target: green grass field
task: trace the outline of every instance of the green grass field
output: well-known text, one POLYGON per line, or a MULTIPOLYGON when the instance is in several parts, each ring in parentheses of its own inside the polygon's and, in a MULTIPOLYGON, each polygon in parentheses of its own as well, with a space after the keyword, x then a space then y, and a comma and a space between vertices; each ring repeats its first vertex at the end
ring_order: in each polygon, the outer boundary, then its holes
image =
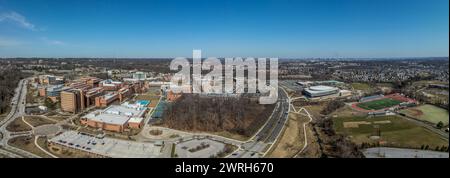
POLYGON ((356 90, 366 90, 370 88, 370 86, 368 84, 364 83, 352 83, 351 86, 356 90))
POLYGON ((406 109, 401 111, 403 113, 411 117, 430 122, 436 124, 440 121, 441 121, 445 124, 443 125, 448 125, 449 121, 449 114, 448 110, 431 105, 428 104, 424 105, 413 108, 406 109), (417 110, 421 111, 422 113, 421 115, 417 115, 417 110))
POLYGON ((383 99, 371 101, 366 102, 357 104, 358 107, 368 110, 378 110, 390 107, 397 105, 401 103, 401 101, 399 101, 389 98, 385 98, 383 99))
POLYGON ((374 117, 370 118, 362 117, 342 117, 333 119, 334 123, 334 128, 338 134, 339 133, 349 136, 352 141, 357 144, 366 143, 375 143, 375 140, 370 139, 370 135, 371 136, 376 134, 376 129, 374 128, 374 124, 378 126, 381 132, 381 140, 385 142, 386 145, 398 147, 419 148, 423 145, 428 145, 432 148, 444 145, 448 146, 448 141, 435 134, 430 131, 407 120, 397 116, 384 116, 382 117, 374 117), (371 123, 369 124, 362 124, 355 128, 345 128, 344 125, 345 122, 361 122, 364 121, 371 123), (392 123, 377 124, 373 122, 380 121, 387 121, 388 120, 392 123))

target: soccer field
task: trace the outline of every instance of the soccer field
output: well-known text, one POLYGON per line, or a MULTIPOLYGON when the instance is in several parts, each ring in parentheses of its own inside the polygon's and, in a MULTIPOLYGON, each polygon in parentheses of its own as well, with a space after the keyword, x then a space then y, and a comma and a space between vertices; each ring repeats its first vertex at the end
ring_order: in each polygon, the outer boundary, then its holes
POLYGON ((401 101, 399 101, 389 98, 385 98, 383 99, 377 100, 361 103, 357 104, 358 107, 368 110, 378 110, 390 107, 397 105, 401 103, 401 101))

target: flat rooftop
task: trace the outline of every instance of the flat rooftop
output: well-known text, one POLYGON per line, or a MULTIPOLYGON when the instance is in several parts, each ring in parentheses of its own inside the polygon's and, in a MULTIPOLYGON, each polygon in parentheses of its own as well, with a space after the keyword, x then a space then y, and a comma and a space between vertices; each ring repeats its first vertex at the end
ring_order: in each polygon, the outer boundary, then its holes
POLYGON ((143 109, 142 110, 129 107, 127 107, 123 105, 111 105, 102 112, 107 113, 119 115, 122 115, 134 117, 142 117, 145 111, 145 108, 143 109))
POLYGON ((116 125, 122 125, 126 124, 131 117, 113 114, 102 113, 101 109, 96 111, 92 112, 83 117, 93 121, 99 122, 116 125))
POLYGON ((116 96, 118 94, 116 93, 111 92, 106 94, 105 93, 104 97, 107 101, 108 100, 116 96))
POLYGON ((67 131, 49 140, 51 142, 57 143, 68 147, 101 155, 109 157, 118 158, 153 158, 162 156, 161 151, 161 146, 157 146, 151 142, 143 142, 129 141, 111 138, 106 137, 102 138, 97 138, 93 136, 87 134, 83 134, 75 131, 67 131))
POLYGON ((144 118, 140 117, 133 117, 129 119, 128 122, 131 123, 141 123, 144 118))
POLYGON ((126 124, 131 118, 136 118, 132 121, 138 120, 137 118, 142 118, 145 112, 146 108, 139 110, 141 109, 135 109, 120 105, 111 105, 111 106, 107 108, 104 110, 97 110, 90 113, 83 117, 93 121, 107 123, 107 124, 122 125, 126 124))

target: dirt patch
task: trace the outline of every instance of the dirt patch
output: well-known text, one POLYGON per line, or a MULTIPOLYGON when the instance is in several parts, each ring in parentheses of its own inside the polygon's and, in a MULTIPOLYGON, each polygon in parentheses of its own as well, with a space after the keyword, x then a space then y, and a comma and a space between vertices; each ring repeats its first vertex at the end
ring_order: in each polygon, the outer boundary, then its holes
POLYGON ((289 119, 286 126, 284 131, 281 136, 278 142, 274 145, 273 150, 267 157, 280 158, 291 158, 295 156, 303 147, 305 143, 304 142, 304 138, 303 123, 310 121, 307 117, 300 114, 290 113, 289 115, 289 119))
POLYGON ((359 125, 364 125, 362 124, 366 125, 370 125, 372 123, 370 122, 364 121, 360 121, 358 122, 344 122, 343 124, 344 128, 359 128, 359 125))
POLYGON ((418 117, 423 115, 423 112, 421 110, 413 108, 409 108, 411 109, 408 109, 409 113, 414 117, 418 117))
POLYGON ((43 125, 53 124, 57 123, 51 120, 47 119, 46 119, 42 117, 33 116, 27 117, 26 117, 23 119, 34 127, 42 126, 43 125))
POLYGON ((6 127, 7 130, 11 132, 18 132, 31 131, 32 129, 31 127, 26 124, 26 123, 22 121, 22 117, 19 117, 17 118, 6 127))
POLYGON ((37 147, 34 143, 34 136, 19 136, 14 138, 13 138, 8 141, 8 144, 15 147, 28 151, 32 153, 40 156, 45 158, 49 158, 51 157, 37 147))
POLYGON ((383 120, 385 121, 378 121, 372 122, 375 124, 389 124, 392 122, 388 120, 383 120))
POLYGON ((35 128, 34 127, 33 133, 36 135, 40 135, 51 136, 56 134, 62 129, 58 126, 54 125, 41 125, 43 126, 39 126, 35 128))

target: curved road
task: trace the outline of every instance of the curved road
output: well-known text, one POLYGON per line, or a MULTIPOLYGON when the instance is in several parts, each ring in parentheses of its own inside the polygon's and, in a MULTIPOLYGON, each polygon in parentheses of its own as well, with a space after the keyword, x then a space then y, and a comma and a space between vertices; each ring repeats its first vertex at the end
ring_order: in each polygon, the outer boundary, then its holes
MULTIPOLYGON (((20 135, 14 135, 6 129, 7 125, 14 121, 15 118, 25 115, 25 111, 26 95, 27 91, 28 77, 27 79, 23 79, 19 81, 19 86, 15 90, 15 94, 11 102, 12 103, 10 112, 4 120, 0 122, 0 131, 3 136, 0 141, 0 149, 2 153, 7 152, 9 153, 8 156, 15 157, 14 155, 24 157, 39 158, 39 156, 24 150, 8 145, 8 140, 15 137, 20 135)), ((22 135, 24 134, 19 134, 22 135)))

